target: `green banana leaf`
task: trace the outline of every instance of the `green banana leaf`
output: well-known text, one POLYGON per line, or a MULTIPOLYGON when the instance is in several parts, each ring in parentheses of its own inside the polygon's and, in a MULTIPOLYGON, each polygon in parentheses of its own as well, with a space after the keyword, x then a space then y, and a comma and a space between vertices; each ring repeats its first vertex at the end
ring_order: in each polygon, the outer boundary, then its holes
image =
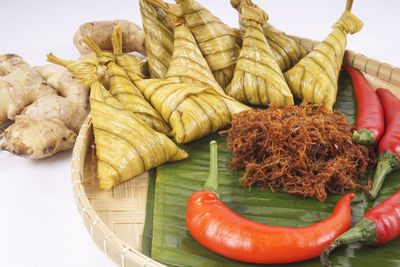
MULTIPOLYGON (((234 261, 214 253, 204 247, 193 238, 188 231, 185 223, 186 205, 189 196, 203 186, 208 173, 209 161, 209 142, 216 139, 219 144, 225 143, 225 138, 215 134, 201 140, 182 146, 191 155, 188 159, 178 162, 165 164, 157 168, 157 172, 154 195, 154 210, 148 209, 146 224, 152 225, 153 233, 144 233, 144 246, 151 246, 151 258, 168 265, 179 266, 253 266, 250 264, 234 261)), ((223 203, 240 215, 249 219, 265 224, 292 227, 298 227, 310 225, 326 218, 331 214, 336 203, 342 197, 337 195, 330 195, 323 203, 313 199, 289 195, 284 192, 272 192, 268 190, 263 191, 258 188, 246 188, 237 186, 241 172, 234 171, 227 167, 227 163, 232 159, 232 153, 224 146, 219 146, 218 156, 220 197, 223 203)), ((400 266, 400 237, 387 244, 377 247, 356 244, 336 249, 331 256, 333 266, 400 266)), ((378 198, 374 202, 368 201, 365 193, 361 191, 356 191, 356 197, 352 202, 352 224, 358 221, 364 213, 400 189, 400 171, 393 173, 387 177, 378 198)), ((349 123, 354 123, 356 114, 356 102, 354 97, 351 79, 346 74, 342 73, 339 80, 339 90, 335 109, 345 113, 349 123)), ((319 257, 306 261, 288 264, 276 264, 267 266, 321 266, 319 257)))
POLYGON ((153 169, 149 171, 149 180, 147 196, 146 203, 146 209, 145 222, 146 222, 144 226, 142 238, 142 253, 150 258, 151 254, 152 234, 153 230, 153 225, 152 221, 153 221, 154 199, 155 187, 156 173, 155 169, 153 169))

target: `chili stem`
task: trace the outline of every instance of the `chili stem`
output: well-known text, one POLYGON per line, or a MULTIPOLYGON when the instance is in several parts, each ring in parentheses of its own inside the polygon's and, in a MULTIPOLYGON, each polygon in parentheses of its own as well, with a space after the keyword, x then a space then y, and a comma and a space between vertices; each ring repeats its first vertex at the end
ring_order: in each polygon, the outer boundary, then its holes
POLYGON ((331 264, 328 258, 332 251, 338 247, 342 245, 346 245, 357 242, 362 242, 373 243, 377 242, 375 223, 372 221, 365 218, 362 218, 358 223, 354 225, 354 227, 344 233, 334 240, 322 253, 320 257, 321 263, 325 266, 330 266, 331 264))
POLYGON ((377 141, 372 133, 372 132, 364 128, 363 128, 358 131, 354 131, 353 133, 353 137, 352 139, 354 143, 358 143, 364 145, 372 145, 377 141))
POLYGON ((371 189, 368 193, 370 199, 375 199, 377 196, 385 178, 388 174, 395 170, 400 168, 400 161, 396 153, 388 152, 389 151, 385 151, 379 155, 378 162, 376 170, 374 177, 373 184, 371 189))
POLYGON ((217 146, 217 142, 214 140, 210 142, 210 160, 209 175, 207 179, 203 188, 202 189, 203 191, 208 190, 213 191, 218 197, 218 157, 217 150, 218 150, 217 146))

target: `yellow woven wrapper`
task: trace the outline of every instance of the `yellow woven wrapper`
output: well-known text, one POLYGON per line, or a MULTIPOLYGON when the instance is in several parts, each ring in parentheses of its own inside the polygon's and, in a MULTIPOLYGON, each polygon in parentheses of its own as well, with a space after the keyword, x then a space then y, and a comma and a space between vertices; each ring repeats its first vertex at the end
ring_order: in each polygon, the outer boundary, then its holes
POLYGON ((199 47, 184 18, 182 8, 178 5, 165 3, 161 0, 146 0, 163 9, 167 16, 168 20, 171 24, 174 30, 174 47, 171 61, 166 76, 168 80, 201 86, 204 86, 222 94, 224 94, 223 90, 215 79, 209 66, 202 54, 199 47))
POLYGON ((247 27, 243 36, 243 43, 235 69, 234 75, 232 80, 225 90, 227 94, 240 101, 246 103, 265 106, 274 102, 280 107, 286 104, 293 104, 293 97, 280 68, 276 61, 272 51, 265 37, 261 27, 269 17, 258 7, 242 3, 240 8, 242 20, 246 22, 247 27))
POLYGON ((143 28, 145 35, 145 42, 149 67, 150 77, 160 79, 164 79, 169 66, 173 49, 173 34, 171 26, 168 23, 165 16, 161 10, 145 0, 140 0, 140 11, 141 11, 143 28))
POLYGON ((97 74, 97 62, 91 60, 77 61, 68 61, 57 58, 50 54, 47 59, 51 62, 65 66, 74 75, 79 73, 79 80, 91 88, 90 99, 90 104, 93 123, 93 131, 96 148, 98 179, 102 189, 108 190, 117 184, 132 178, 150 169, 160 165, 168 161, 174 161, 183 159, 188 157, 187 153, 179 148, 176 144, 165 135, 156 131, 147 125, 134 113, 126 109, 124 105, 111 95, 109 91, 99 82, 97 74))
POLYGON ((224 88, 228 85, 233 76, 234 67, 240 50, 239 46, 237 43, 237 32, 231 29, 219 19, 213 15, 205 8, 193 0, 175 0, 182 7, 185 19, 191 31, 197 42, 202 53, 220 86, 224 88))
POLYGON ((228 124, 236 112, 250 109, 250 108, 230 97, 226 95, 214 78, 212 73, 184 19, 182 10, 180 6, 173 4, 168 4, 160 0, 146 0, 154 5, 163 9, 167 15, 169 21, 174 29, 174 47, 172 59, 165 79, 142 79, 137 76, 133 78, 135 84, 144 95, 159 112, 162 116, 170 125, 172 129, 172 134, 178 143, 187 143, 205 136, 220 129, 228 124))
MULTIPOLYGON (((106 51, 101 51, 94 41, 87 37, 85 37, 83 41, 94 51, 97 56, 98 61, 106 66, 109 83, 110 94, 120 101, 124 109, 131 111, 137 115, 145 124, 154 129, 165 134, 169 135, 171 130, 167 123, 163 120, 161 116, 146 100, 130 79, 124 68, 115 63, 125 58, 122 52, 122 35, 121 26, 118 24, 115 28, 112 34, 113 36, 112 41, 115 51, 120 51, 121 54, 116 54, 106 51)), ((136 73, 140 73, 140 67, 135 57, 131 55, 129 57, 129 63, 128 70, 133 71, 136 73)), ((122 60, 124 63, 126 60, 122 60)))
MULTIPOLYGON (((277 29, 273 26, 266 20, 262 25, 263 32, 272 50, 274 56, 281 70, 284 72, 289 69, 293 66, 302 58, 307 54, 306 50, 289 37, 283 32, 277 29)), ((241 6, 245 5, 254 7, 258 8, 257 5, 253 4, 251 0, 231 0, 231 5, 239 11, 239 22, 242 33, 246 33, 245 32, 248 26, 248 22, 243 19, 241 10, 241 6)))
POLYGON ((95 82, 91 87, 91 93, 90 100, 97 159, 98 171, 98 177, 101 188, 107 190, 120 183, 168 161, 174 161, 183 159, 188 156, 184 151, 179 148, 165 135, 157 132, 147 126, 133 113, 122 111, 123 108, 117 100, 111 96, 107 90, 99 82, 95 82))
POLYGON ((204 87, 166 80, 152 79, 138 79, 134 82, 144 95, 159 112, 172 128, 172 134, 178 143, 185 143, 193 141, 208 135, 228 125, 235 114, 242 111, 250 109, 250 108, 239 102, 227 96, 222 95, 211 89, 204 87))
POLYGON ((348 0, 345 11, 339 19, 333 26, 333 31, 305 57, 301 60, 291 69, 284 74, 293 95, 300 99, 305 99, 312 103, 325 105, 329 110, 333 110, 333 106, 336 100, 338 75, 342 64, 347 42, 346 35, 349 33, 353 34, 361 30, 363 23, 355 16, 350 12, 353 0, 348 0))

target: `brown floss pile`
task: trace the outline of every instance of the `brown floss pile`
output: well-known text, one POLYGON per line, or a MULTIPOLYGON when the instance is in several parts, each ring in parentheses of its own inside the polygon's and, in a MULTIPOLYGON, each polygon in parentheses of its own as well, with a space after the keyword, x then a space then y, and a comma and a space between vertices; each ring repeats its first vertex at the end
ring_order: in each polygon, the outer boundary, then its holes
POLYGON ((246 111, 236 114, 230 129, 220 132, 227 136, 227 145, 233 153, 234 157, 229 165, 236 170, 246 169, 240 181, 240 185, 251 187, 255 186, 268 187, 274 192, 282 189, 291 194, 301 195, 305 197, 313 197, 321 201, 325 200, 328 193, 343 194, 346 189, 353 189, 357 187, 367 190, 369 186, 362 186, 356 183, 357 175, 376 165, 376 155, 373 148, 352 143, 352 131, 343 114, 338 112, 331 113, 322 106, 303 103, 299 106, 287 105, 282 110, 273 105, 265 110, 256 110, 246 111))

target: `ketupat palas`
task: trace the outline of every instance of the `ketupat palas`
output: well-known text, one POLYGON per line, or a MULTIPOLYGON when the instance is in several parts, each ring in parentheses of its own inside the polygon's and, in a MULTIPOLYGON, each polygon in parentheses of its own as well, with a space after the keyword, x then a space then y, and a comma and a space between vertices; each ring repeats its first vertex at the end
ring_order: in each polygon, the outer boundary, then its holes
POLYGON ((277 29, 268 22, 263 25, 263 31, 279 65, 283 73, 292 67, 308 53, 301 45, 296 43, 294 40, 289 37, 283 32, 277 29))
POLYGON ((336 23, 332 26, 333 30, 330 34, 305 57, 298 62, 295 66, 284 74, 287 82, 294 96, 300 99, 305 99, 312 103, 325 105, 331 111, 336 100, 338 76, 342 63, 347 41, 346 36, 348 33, 353 34, 361 30, 363 23, 354 15, 350 11, 352 6, 353 0, 348 0, 346 4, 346 9, 336 23))
POLYGON ((214 77, 206 61, 200 51, 196 42, 185 22, 175 28, 175 42, 173 55, 169 69, 166 76, 166 79, 178 81, 189 84, 193 84, 210 88, 222 94, 226 94, 214 77))
POLYGON ((50 73, 51 66, 40 70, 51 81, 55 88, 50 87, 40 74, 31 68, 21 57, 12 54, 0 55, 0 108, 0 125, 8 119, 15 120, 4 132, 5 139, 1 146, 2 149, 27 158, 36 159, 46 158, 60 151, 71 149, 74 145, 77 133, 86 116, 87 89, 76 81, 64 68, 56 70, 52 69, 50 73), (68 88, 59 88, 68 84, 68 88))
POLYGON ((62 60, 50 55, 47 58, 52 62, 62 64, 67 64, 73 73, 79 71, 80 74, 79 79, 91 88, 90 99, 90 103, 97 160, 97 175, 99 180, 100 188, 107 190, 120 183, 168 161, 174 161, 183 159, 187 157, 187 153, 182 150, 164 134, 158 132, 144 124, 142 120, 134 113, 125 109, 123 105, 107 91, 98 79, 97 62, 92 60, 70 61, 62 60))
POLYGON ((165 135, 154 130, 146 125, 132 113, 121 111, 122 108, 117 100, 111 96, 107 90, 99 82, 95 82, 91 87, 90 104, 91 102, 91 112, 93 120, 93 128, 96 147, 97 164, 99 184, 102 189, 108 190, 117 184, 127 180, 150 169, 169 161, 174 161, 181 160, 189 156, 182 150, 178 147, 165 135))
POLYGON ((146 0, 151 3, 164 9, 168 16, 169 20, 174 26, 175 32, 174 51, 171 63, 165 80, 153 79, 142 79, 137 75, 133 73, 130 77, 145 96, 171 126, 173 135, 178 143, 187 143, 205 136, 220 129, 228 124, 236 112, 251 109, 230 97, 226 95, 215 80, 194 39, 187 27, 184 20, 181 16, 181 11, 178 5, 167 4, 159 0, 146 0))
POLYGON ((230 96, 242 102, 257 105, 261 105, 265 106, 274 102, 277 106, 281 107, 286 104, 293 104, 293 96, 287 84, 279 66, 276 61, 272 51, 264 35, 261 27, 269 17, 264 11, 257 7, 242 1, 239 5, 241 19, 246 28, 243 38, 243 43, 235 69, 234 75, 230 84, 225 88, 225 92, 230 96))
POLYGON ((166 79, 177 82, 202 86, 212 89, 221 94, 225 94, 223 90, 215 79, 210 68, 209 67, 200 50, 195 39, 189 29, 183 16, 182 10, 178 5, 168 4, 160 0, 146 0, 153 4, 162 8, 165 12, 170 22, 174 29, 174 46, 172 58, 166 75, 166 79))
POLYGON ((172 134, 178 143, 187 143, 201 138, 226 126, 232 119, 235 114, 242 111, 250 109, 250 108, 228 96, 222 95, 211 89, 194 85, 185 84, 168 80, 148 79, 142 79, 138 77, 134 82, 143 94, 160 113, 163 117, 170 125, 172 129, 172 134))
POLYGON ((110 62, 107 67, 108 69, 110 84, 110 92, 116 99, 122 103, 125 108, 135 113, 145 124, 159 132, 170 135, 171 129, 167 123, 163 119, 161 115, 151 106, 132 82, 127 74, 123 68, 119 66, 114 62, 110 62))
POLYGON ((231 29, 218 18, 211 14, 211 12, 193 0, 175 0, 183 9, 185 19, 192 33, 196 40, 203 55, 211 69, 215 78, 222 88, 226 87, 232 79, 235 65, 238 57, 240 48, 237 42, 237 33, 235 30, 231 29))
POLYGON ((168 23, 161 10, 157 7, 145 0, 139 0, 140 6, 140 10, 142 17, 142 21, 145 38, 145 42, 146 46, 150 77, 153 78, 161 79, 165 78, 170 62, 172 54, 174 40, 172 28, 168 23))
MULTIPOLYGON (((265 23, 261 25, 265 36, 271 48, 277 62, 281 70, 284 72, 289 69, 293 66, 302 58, 307 54, 306 50, 302 46, 298 44, 283 32, 277 29, 265 20, 265 23)), ((244 33, 246 30, 247 26, 245 21, 243 21, 240 10, 240 4, 242 3, 258 8, 258 5, 253 4, 251 0, 231 0, 231 5, 239 11, 239 22, 241 30, 244 33)))
MULTIPOLYGON (((124 108, 136 114, 145 124, 159 132, 169 135, 171 130, 167 123, 163 119, 159 113, 151 106, 132 82, 124 69, 115 63, 117 56, 107 51, 103 52, 90 37, 85 37, 82 41, 96 53, 99 63, 106 65, 108 76, 110 90, 110 94, 120 101, 124 108)), ((140 72, 138 62, 135 66, 135 72, 140 72)), ((116 27, 120 28, 119 23, 116 27)))
MULTIPOLYGON (((143 59, 140 63, 134 55, 123 53, 122 45, 122 31, 121 26, 117 24, 112 33, 111 36, 112 45, 116 64, 124 69, 129 78, 133 81, 137 76, 142 77, 144 76, 143 71, 142 72, 144 66, 140 65, 147 61, 143 59)), ((148 66, 148 60, 147 63, 148 66)))

